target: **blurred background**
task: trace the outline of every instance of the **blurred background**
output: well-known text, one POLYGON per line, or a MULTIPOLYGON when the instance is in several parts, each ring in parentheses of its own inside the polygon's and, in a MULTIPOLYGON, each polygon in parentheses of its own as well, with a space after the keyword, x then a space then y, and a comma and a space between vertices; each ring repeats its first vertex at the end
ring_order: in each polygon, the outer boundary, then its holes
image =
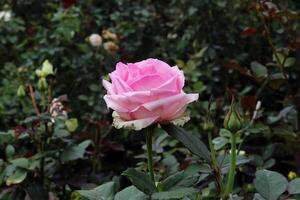
MULTIPOLYGON (((262 101, 262 108, 255 126, 244 141, 243 150, 255 157, 253 163, 239 170, 244 183, 253 178, 253 168, 269 168, 278 169, 286 176, 290 171, 297 172, 300 168, 300 156, 298 130, 300 123, 296 112, 300 109, 299 92, 300 1, 294 0, 275 1, 231 0, 164 0, 119 0, 115 1, 77 0, 55 0, 49 1, 27 0, 0 0, 0 130, 3 136, 13 135, 8 142, 0 139, 0 170, 8 166, 7 144, 12 145, 14 158, 31 158, 38 150, 30 131, 39 131, 33 128, 40 119, 33 118, 37 113, 32 101, 32 93, 40 109, 53 105, 53 98, 58 98, 68 116, 67 134, 48 142, 47 150, 62 149, 67 145, 81 144, 85 141, 92 141, 77 151, 83 151, 76 159, 68 158, 68 163, 58 162, 56 154, 45 163, 50 191, 56 191, 58 197, 89 184, 98 185, 119 176, 126 168, 136 166, 145 169, 144 145, 144 135, 115 129, 111 127, 111 111, 107 109, 103 99, 105 91, 101 84, 101 80, 114 69, 117 62, 135 62, 148 58, 159 58, 172 66, 176 65, 184 71, 186 79, 186 92, 196 92, 200 94, 200 100, 189 107, 192 120, 186 125, 186 129, 200 136, 205 142, 207 137, 203 129, 203 124, 207 119, 207 111, 210 98, 212 116, 215 126, 221 128, 226 109, 230 102, 226 96, 227 88, 238 98, 245 119, 251 118, 257 100, 262 101), (43 82, 35 70, 41 69, 46 59, 51 63, 55 72, 47 80, 47 87, 51 87, 51 97, 48 101, 43 99, 43 82)), ((156 162, 156 170, 163 177, 177 170, 186 168, 192 160, 188 151, 164 133, 158 133, 155 140, 156 162)), ((38 179, 32 169, 21 182, 13 180, 14 188, 7 185, 7 175, 2 174, 0 183, 7 194, 18 190, 18 194, 38 179)), ((220 130, 216 127, 214 143, 216 148, 220 149, 228 144, 228 140, 218 134, 220 130)), ((128 180, 121 180, 121 185, 128 185, 128 180)))

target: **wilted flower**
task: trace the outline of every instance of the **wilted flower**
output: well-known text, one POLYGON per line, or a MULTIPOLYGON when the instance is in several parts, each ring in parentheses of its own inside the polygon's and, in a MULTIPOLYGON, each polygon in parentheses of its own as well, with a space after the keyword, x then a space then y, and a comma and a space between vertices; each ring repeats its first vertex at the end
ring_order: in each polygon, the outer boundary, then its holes
POLYGON ((91 34, 88 39, 90 44, 95 47, 99 47, 102 43, 102 39, 100 35, 98 34, 91 34))
POLYGON ((182 125, 189 120, 189 116, 185 112, 187 105, 192 102, 198 100, 198 94, 187 94, 183 92, 184 82, 184 74, 177 66, 171 67, 166 63, 157 59, 148 59, 140 62, 124 64, 120 62, 116 65, 116 70, 109 74, 112 81, 111 83, 103 79, 103 85, 107 90, 107 95, 104 96, 107 106, 115 111, 113 114, 114 120, 113 125, 117 128, 127 128, 136 130, 140 130, 148 126, 157 122, 161 123, 168 122, 178 125, 182 125))
POLYGON ((2 20, 6 22, 10 21, 11 17, 11 11, 0 11, 0 20, 2 20))
POLYGON ((49 110, 50 114, 53 119, 55 118, 59 118, 66 119, 68 116, 68 114, 65 108, 60 99, 61 98, 54 98, 51 103, 49 110))
POLYGON ((102 36, 103 38, 108 40, 112 40, 116 42, 118 41, 118 38, 116 34, 108 30, 103 30, 102 32, 102 36))
POLYGON ((109 42, 105 42, 104 45, 104 49, 111 53, 114 53, 118 51, 119 50, 119 46, 115 43, 111 41, 107 41, 109 42))

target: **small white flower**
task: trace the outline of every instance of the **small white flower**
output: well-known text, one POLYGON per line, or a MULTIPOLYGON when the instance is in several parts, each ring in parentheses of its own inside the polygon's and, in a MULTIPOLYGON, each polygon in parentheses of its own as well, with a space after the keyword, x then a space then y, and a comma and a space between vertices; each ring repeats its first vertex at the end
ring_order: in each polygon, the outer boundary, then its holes
MULTIPOLYGON (((246 152, 242 150, 239 150, 241 151, 236 150, 236 154, 240 156, 245 156, 246 154, 246 152)), ((231 150, 229 150, 229 154, 231 154, 231 150)))
POLYGON ((102 43, 102 37, 98 34, 91 34, 88 39, 91 45, 95 47, 99 47, 102 43))
POLYGON ((10 21, 11 17, 11 11, 0 11, 0 20, 2 20, 6 22, 10 21))

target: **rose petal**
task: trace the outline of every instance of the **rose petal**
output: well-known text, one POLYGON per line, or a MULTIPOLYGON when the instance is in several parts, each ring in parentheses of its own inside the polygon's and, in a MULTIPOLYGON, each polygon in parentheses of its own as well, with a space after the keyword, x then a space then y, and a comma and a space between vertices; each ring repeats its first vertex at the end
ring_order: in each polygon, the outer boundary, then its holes
POLYGON ((129 74, 128 75, 128 70, 127 65, 121 62, 118 62, 116 66, 116 71, 115 69, 116 76, 119 76, 122 80, 127 81, 129 74))
POLYGON ((132 88, 124 81, 119 77, 114 74, 113 75, 111 72, 110 77, 112 81, 112 85, 114 86, 114 89, 118 95, 119 94, 126 92, 132 91, 132 88))
POLYGON ((113 87, 111 83, 105 80, 103 80, 102 83, 103 87, 106 89, 108 94, 110 95, 111 94, 115 94, 114 90, 113 92, 113 87))
POLYGON ((184 86, 185 81, 184 72, 177 67, 179 66, 175 66, 171 68, 175 71, 175 72, 179 74, 178 88, 181 88, 181 90, 184 86))
POLYGON ((147 118, 135 120, 130 121, 126 121, 122 120, 118 114, 119 113, 113 112, 113 118, 114 118, 113 122, 113 126, 118 129, 123 128, 136 130, 140 130, 147 127, 148 126, 152 124, 159 118, 158 116, 154 117, 147 118))
POLYGON ((175 76, 171 78, 157 88, 155 89, 162 90, 167 90, 177 92, 181 92, 181 91, 183 87, 183 84, 181 87, 181 82, 180 77, 179 75, 175 75, 175 76))
POLYGON ((192 102, 197 100, 199 96, 198 94, 188 94, 182 93, 177 95, 176 95, 165 98, 155 101, 147 103, 142 105, 145 109, 147 109, 146 111, 139 108, 132 112, 132 116, 138 118, 143 116, 147 116, 156 115, 160 116, 160 120, 163 121, 167 120, 171 120, 183 114, 185 110, 187 105, 192 102))
POLYGON ((142 76, 137 80, 130 84, 130 87, 135 91, 147 91, 153 89, 151 88, 156 88, 163 84, 165 80, 160 75, 154 74, 150 74, 152 75, 142 76))
POLYGON ((164 105, 169 105, 177 101, 181 100, 183 100, 181 99, 185 97, 185 95, 185 94, 183 93, 179 94, 165 98, 157 100, 157 101, 150 102, 143 104, 143 108, 144 107, 150 111, 152 111, 164 105))
POLYGON ((106 95, 105 94, 104 99, 108 107, 113 109, 114 110, 118 112, 129 112, 138 108, 140 105, 139 103, 135 103, 125 96, 123 95, 106 95))
POLYGON ((133 103, 139 103, 143 104, 145 103, 154 101, 158 99, 167 97, 175 95, 178 92, 174 91, 159 89, 153 89, 155 90, 145 91, 136 91, 123 93, 122 95, 128 98, 129 101, 133 103))

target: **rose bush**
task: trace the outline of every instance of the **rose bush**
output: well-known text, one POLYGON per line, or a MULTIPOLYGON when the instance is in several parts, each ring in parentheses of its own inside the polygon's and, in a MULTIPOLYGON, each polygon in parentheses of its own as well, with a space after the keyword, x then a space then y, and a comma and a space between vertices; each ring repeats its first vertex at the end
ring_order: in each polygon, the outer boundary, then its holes
POLYGON ((148 59, 140 62, 125 64, 120 62, 116 65, 116 70, 109 74, 111 81, 111 83, 103 79, 103 85, 106 89, 108 93, 104 97, 107 106, 115 111, 113 115, 114 119, 114 125, 116 128, 120 128, 124 127, 139 130, 148 126, 156 122, 162 122, 175 120, 183 116, 188 104, 198 99, 198 94, 187 94, 183 92, 184 82, 184 74, 177 66, 171 67, 166 63, 157 59, 148 59))

